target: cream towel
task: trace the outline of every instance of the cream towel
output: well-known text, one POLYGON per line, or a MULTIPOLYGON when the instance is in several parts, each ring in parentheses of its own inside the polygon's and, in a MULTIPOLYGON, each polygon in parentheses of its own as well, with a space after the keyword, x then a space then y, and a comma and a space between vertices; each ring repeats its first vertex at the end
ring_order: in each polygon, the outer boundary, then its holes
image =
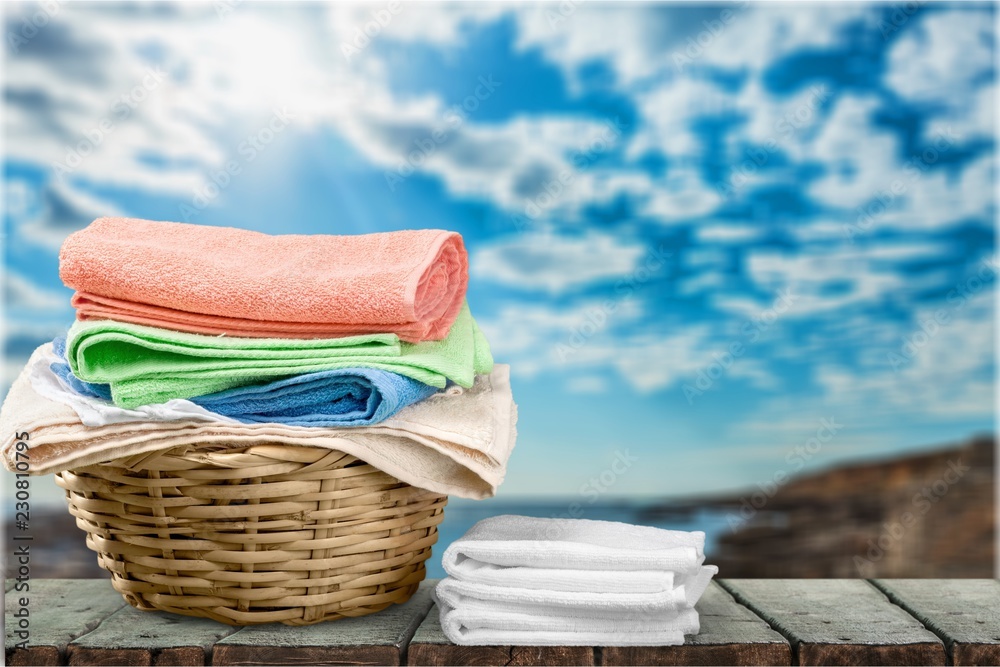
POLYGON ((440 493, 475 499, 493 497, 506 472, 506 464, 515 443, 517 410, 511 394, 508 365, 496 365, 492 374, 477 377, 474 386, 457 395, 443 392, 408 407, 378 425, 345 429, 299 427, 271 424, 232 424, 192 419, 158 423, 148 422, 124 423, 92 428, 85 427, 73 408, 40 395, 32 387, 28 377, 36 355, 51 354, 50 343, 39 348, 14 383, 0 411, 0 453, 7 469, 14 469, 16 435, 27 431, 31 473, 44 474, 181 445, 217 444, 234 447, 270 443, 315 446, 344 451, 412 485, 440 493))

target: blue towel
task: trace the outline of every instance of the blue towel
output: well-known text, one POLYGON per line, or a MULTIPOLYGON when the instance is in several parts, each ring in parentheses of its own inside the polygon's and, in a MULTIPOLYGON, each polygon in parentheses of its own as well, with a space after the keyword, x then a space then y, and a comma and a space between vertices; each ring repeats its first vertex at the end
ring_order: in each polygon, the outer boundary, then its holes
MULTIPOLYGON (((83 396, 111 401, 112 400, 110 384, 86 383, 75 376, 66 361, 50 363, 50 369, 77 393, 83 396)), ((55 353, 61 360, 65 360, 66 344, 66 338, 61 336, 53 340, 53 349, 55 353)))
MULTIPOLYGON (((244 386, 190 399, 194 403, 216 413, 246 423, 270 422, 299 426, 334 427, 365 426, 381 422, 397 413, 400 409, 424 399, 436 392, 436 388, 405 376, 380 369, 358 367, 315 372, 285 378, 262 384, 244 386)), ((81 395, 111 400, 110 385, 83 382, 72 373, 67 362, 51 363, 51 369, 75 391, 81 395)), ((65 338, 57 338, 53 343, 54 352, 62 358, 65 353, 65 338)))
POLYGON ((400 409, 428 397, 436 392, 436 388, 405 376, 380 369, 358 367, 351 369, 337 369, 298 375, 264 384, 239 387, 208 395, 191 399, 195 403, 211 411, 248 423, 273 422, 290 425, 327 427, 364 426, 378 423, 397 413, 400 409))

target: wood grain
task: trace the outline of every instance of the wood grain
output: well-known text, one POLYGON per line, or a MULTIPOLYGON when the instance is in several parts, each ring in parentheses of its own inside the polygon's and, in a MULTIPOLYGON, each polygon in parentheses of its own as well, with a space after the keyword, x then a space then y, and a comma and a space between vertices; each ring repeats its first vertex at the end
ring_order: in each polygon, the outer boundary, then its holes
POLYGON ((922 622, 945 641, 954 665, 1000 665, 1000 581, 988 579, 929 580, 916 579, 881 579, 871 582, 893 601, 922 622))
POLYGON ((6 660, 8 665, 64 665, 68 643, 94 629, 107 617, 127 604, 107 580, 40 579, 29 581, 30 590, 26 592, 11 591, 5 595, 6 660), (30 619, 28 649, 15 649, 14 645, 21 640, 12 633, 17 629, 11 615, 16 610, 20 597, 27 597, 30 619))
POLYGON ((432 666, 447 665, 551 665, 555 666, 572 665, 591 666, 595 664, 594 648, 588 647, 537 647, 515 646, 459 646, 450 642, 441 630, 438 609, 433 607, 415 633, 407 651, 407 661, 409 665, 428 665, 432 666))
POLYGON ((432 606, 430 593, 436 581, 425 581, 409 601, 400 605, 394 605, 376 614, 306 626, 292 626, 272 624, 245 627, 218 642, 213 649, 212 665, 400 665, 410 639, 432 606))
POLYGON ((68 665, 204 665, 208 654, 217 641, 234 632, 235 628, 205 619, 187 617, 161 612, 146 612, 127 606, 108 617, 93 631, 74 640, 67 647, 68 665))
POLYGON ((943 642, 908 613, 888 600, 881 592, 863 580, 765 580, 731 579, 720 582, 740 602, 746 605, 792 642, 799 665, 945 665, 946 651, 943 642))
POLYGON ((602 649, 603 665, 790 665, 792 654, 789 642, 751 611, 739 603, 714 580, 697 605, 700 619, 700 632, 696 635, 688 636, 683 646, 649 647, 606 647, 602 649))
POLYGON ((425 581, 411 600, 373 615, 301 627, 274 624, 234 628, 211 621, 157 612, 141 612, 128 606, 107 580, 35 580, 28 595, 32 633, 27 651, 14 649, 16 624, 13 615, 22 592, 6 591, 7 664, 203 665, 210 656, 213 665, 362 665, 366 664, 487 665, 592 665, 845 664, 944 664, 949 654, 955 665, 1000 664, 1000 582, 993 580, 725 580, 712 584, 700 602, 701 632, 676 647, 464 647, 451 644, 443 634, 429 593, 437 581, 425 581))

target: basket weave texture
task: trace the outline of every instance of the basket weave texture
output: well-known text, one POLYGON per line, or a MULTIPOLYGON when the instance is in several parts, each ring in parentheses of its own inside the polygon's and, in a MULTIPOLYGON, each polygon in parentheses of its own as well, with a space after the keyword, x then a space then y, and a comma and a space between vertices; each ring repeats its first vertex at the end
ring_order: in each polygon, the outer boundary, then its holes
POLYGON ((418 589, 448 497, 413 487, 345 453, 320 448, 274 444, 237 448, 183 446, 59 473, 55 480, 66 492, 70 512, 87 535, 87 546, 98 553, 99 564, 111 573, 113 585, 134 607, 209 618, 232 625, 278 622, 296 626, 369 614, 406 600, 418 589))

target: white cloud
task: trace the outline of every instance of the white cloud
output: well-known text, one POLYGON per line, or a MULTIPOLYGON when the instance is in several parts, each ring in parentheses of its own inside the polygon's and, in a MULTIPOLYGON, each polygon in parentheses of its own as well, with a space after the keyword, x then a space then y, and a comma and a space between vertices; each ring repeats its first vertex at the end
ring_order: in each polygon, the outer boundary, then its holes
MULTIPOLYGON (((745 135, 736 135, 741 139, 749 141, 759 147, 757 153, 732 156, 741 161, 751 160, 760 161, 759 150, 787 152, 797 159, 803 159, 802 148, 825 122, 824 108, 834 97, 833 88, 827 84, 813 84, 786 95, 777 96, 769 93, 760 79, 752 79, 740 91, 738 98, 738 110, 747 117, 745 135)), ((772 156, 765 152, 763 159, 770 160, 772 156)))
POLYGON ((602 394, 607 392, 610 387, 608 381, 601 377, 596 375, 588 375, 569 379, 566 383, 567 390, 573 393, 586 394, 602 394))
POLYGON ((993 82, 981 85, 972 92, 955 96, 964 102, 951 107, 934 117, 927 125, 924 133, 925 141, 932 142, 938 137, 952 135, 957 136, 960 142, 969 142, 978 139, 995 139, 997 110, 996 101, 996 86, 993 82))
MULTIPOLYGON (((583 202, 604 200, 609 196, 608 191, 595 197, 587 187, 595 177, 585 174, 583 183, 576 182, 580 177, 573 163, 573 156, 588 149, 594 141, 611 134, 607 124, 597 121, 543 117, 522 117, 501 125, 477 124, 471 121, 455 132, 454 139, 445 143, 421 165, 421 170, 438 176, 455 195, 484 198, 504 209, 530 217, 551 217, 558 211, 576 209, 583 202)), ((388 169, 398 168, 404 157, 413 147, 404 145, 387 151, 393 157, 381 164, 388 169)), ((381 137, 369 128, 364 134, 366 145, 377 145, 381 137)), ((381 155, 368 148, 376 161, 381 155)), ((424 137, 432 136, 429 125, 424 137)))
POLYGON ((897 262, 918 259, 933 259, 947 254, 949 248, 945 244, 933 242, 889 242, 864 248, 859 248, 859 254, 868 260, 897 262))
POLYGON ((810 194, 831 207, 853 209, 872 200, 879 191, 890 186, 891 178, 886 177, 898 170, 897 154, 899 141, 887 132, 876 130, 871 123, 871 117, 881 103, 874 97, 859 97, 848 95, 839 98, 831 114, 814 140, 803 146, 799 154, 802 159, 812 160, 822 165, 827 170, 823 177, 813 182, 809 188, 810 194))
MULTIPOLYGON (((467 28, 476 24, 497 20, 504 14, 513 10, 511 6, 495 2, 475 2, 461 3, 447 2, 414 4, 400 2, 400 11, 386 22, 384 12, 385 6, 367 3, 341 3, 327 6, 327 24, 337 41, 338 49, 342 43, 352 44, 367 23, 381 19, 384 24, 371 40, 390 39, 406 42, 428 43, 443 46, 453 46, 464 41, 467 28)), ((363 52, 357 57, 364 58, 363 52)))
MULTIPOLYGON (((186 200, 247 132, 256 130, 277 105, 291 108, 298 126, 333 128, 372 166, 392 170, 445 120, 445 103, 439 94, 395 96, 388 67, 374 45, 348 61, 339 48, 379 5, 239 6, 221 23, 210 6, 174 5, 163 13, 71 4, 47 28, 70 58, 45 51, 9 60, 5 130, 11 157, 44 167, 65 158, 66 148, 95 126, 118 98, 146 77, 152 46, 164 64, 165 80, 107 136, 71 177, 41 193, 47 209, 18 230, 25 239, 54 250, 69 231, 116 210, 77 182, 137 188, 186 200)), ((760 238, 750 225, 723 224, 711 215, 721 203, 715 185, 705 182, 701 163, 709 150, 695 124, 709 115, 745 116, 744 130, 731 133, 721 158, 737 159, 735 138, 760 143, 775 137, 794 165, 813 162, 829 169, 807 192, 829 208, 851 212, 904 174, 896 136, 871 125, 884 100, 847 94, 837 100, 828 118, 814 111, 798 131, 784 133, 780 123, 810 104, 816 93, 807 87, 783 96, 770 93, 760 76, 767 65, 796 49, 830 45, 847 22, 872 16, 871 5, 753 5, 741 13, 694 63, 745 71, 747 81, 736 91, 698 77, 697 67, 677 72, 669 55, 702 25, 670 26, 657 6, 584 5, 552 26, 543 7, 463 3, 409 5, 374 39, 455 47, 468 37, 467 27, 513 15, 519 49, 536 49, 563 70, 580 93, 582 68, 600 59, 615 73, 614 86, 636 104, 640 123, 613 143, 629 162, 652 152, 666 156, 664 177, 633 167, 591 167, 572 171, 574 181, 546 204, 539 218, 550 226, 576 223, 581 207, 628 193, 639 214, 669 224, 711 220, 695 231, 697 241, 744 252, 738 245, 760 238)), ((627 303, 578 349, 561 361, 553 348, 579 328, 599 302, 509 307, 484 322, 498 355, 516 358, 515 373, 565 369, 594 391, 604 372, 617 373, 642 392, 672 387, 710 363, 719 346, 719 330, 686 323, 674 334, 643 333, 644 304, 637 298, 627 303)), ((471 114, 416 170, 437 178, 452 195, 483 199, 507 211, 520 211, 546 194, 544 185, 572 166, 571 156, 607 130, 602 121, 570 114, 524 113, 498 123, 471 114)), ((750 280, 765 295, 790 284, 799 292, 791 316, 824 315, 823 328, 858 317, 854 331, 879 324, 854 310, 890 297, 904 299, 908 283, 891 263, 924 256, 928 248, 885 246, 873 235, 856 247, 844 248, 842 223, 798 220, 787 231, 808 247, 801 254, 752 249, 743 256, 750 280)), ((928 129, 950 123, 962 140, 993 135, 994 86, 971 87, 983 61, 982 28, 976 27, 968 49, 960 34, 971 12, 931 12, 896 43, 887 83, 906 99, 950 102, 928 129)), ((471 261, 478 278, 563 296, 577 287, 627 274, 641 257, 642 247, 605 233, 592 232, 549 244, 540 232, 483 248, 471 261)), ((985 155, 957 172, 928 171, 875 224, 902 230, 925 230, 992 213, 994 161, 985 155)), ((707 293, 724 314, 753 315, 771 303, 726 292, 725 255, 690 255, 701 271, 677 286, 681 294, 707 293)), ((744 359, 732 372, 763 388, 773 381, 770 370, 744 359)), ((823 334, 805 342, 822 351, 823 334)), ((836 382, 833 366, 823 376, 836 382)))
POLYGON ((991 212, 995 207, 995 179, 996 159, 994 154, 987 152, 962 167, 957 173, 950 170, 939 170, 923 172, 889 174, 905 184, 905 189, 896 202, 883 213, 881 208, 873 209, 879 212, 872 216, 870 224, 874 227, 893 227, 907 230, 940 228, 968 218, 977 218, 987 223, 992 217, 991 212))
POLYGON ((727 251, 717 246, 708 246, 706 247, 697 247, 691 248, 685 251, 683 257, 683 262, 686 267, 697 269, 703 269, 708 268, 716 270, 724 269, 728 263, 729 259, 729 255, 727 251))
POLYGON ((908 100, 961 105, 966 103, 966 96, 975 84, 987 77, 994 59, 993 48, 993 28, 995 20, 992 12, 949 8, 950 10, 923 14, 916 25, 908 29, 895 41, 889 54, 886 82, 897 94, 908 100))
POLYGON ((817 366, 815 377, 830 401, 846 402, 856 410, 865 405, 878 407, 886 418, 906 414, 917 416, 932 415, 945 418, 988 418, 993 414, 995 393, 992 374, 986 373, 993 361, 995 334, 993 323, 994 307, 992 289, 984 289, 957 305, 942 307, 948 316, 947 324, 933 326, 934 317, 940 305, 915 311, 913 323, 895 329, 891 345, 882 348, 881 353, 871 360, 875 367, 851 368, 830 364, 817 366), (935 332, 928 337, 920 326, 920 322, 933 322, 927 328, 935 332))
MULTIPOLYGON (((78 181, 148 190, 189 201, 207 181, 209 173, 234 157, 238 143, 264 126, 275 109, 286 109, 300 128, 331 126, 377 167, 394 170, 414 148, 413 140, 429 140, 434 130, 446 126, 451 136, 427 156, 420 157, 416 169, 439 177, 454 195, 486 199, 510 211, 520 210, 540 196, 546 183, 572 167, 571 156, 609 133, 605 122, 569 117, 529 115, 500 124, 479 123, 472 110, 461 127, 447 126, 443 101, 433 94, 401 99, 390 92, 387 66, 371 46, 347 60, 339 47, 380 8, 370 5, 284 8, 244 5, 227 14, 222 24, 211 7, 151 15, 67 5, 46 28, 80 53, 72 68, 54 56, 22 54, 9 69, 5 132, 12 157, 52 169, 80 145, 88 154, 65 176, 64 189, 79 191, 78 181), (117 101, 149 77, 152 65, 142 54, 154 43, 163 69, 159 80, 119 119, 117 101), (317 30, 316 13, 327 13, 324 24, 331 34, 317 30), (103 118, 111 119, 110 131, 100 130, 103 118), (91 11, 100 12, 100 21, 93 21, 91 11)), ((465 23, 496 19, 506 8, 443 4, 406 7, 373 39, 448 43, 460 41, 465 23)), ((579 175, 544 213, 553 216, 593 201, 604 201, 623 190, 649 191, 645 174, 608 173, 595 169, 579 175)), ((511 82, 501 82, 493 94, 502 95, 511 82)), ((468 81, 470 96, 480 83, 475 79, 468 81)))
MULTIPOLYGON (((634 328, 641 309, 635 299, 621 301, 614 312, 606 313, 600 300, 584 301, 562 308, 551 305, 527 305, 504 308, 494 317, 481 319, 480 324, 490 340, 496 357, 510 362, 515 373, 524 377, 532 377, 544 372, 569 373, 571 379, 579 374, 592 375, 600 371, 616 373, 638 391, 648 392, 668 387, 695 373, 712 361, 708 327, 689 327, 667 336, 636 333, 634 328)), ((567 388, 573 385, 570 379, 567 388)))
POLYGON ((781 56, 802 48, 831 45, 844 25, 859 18, 874 17, 874 8, 863 3, 851 3, 835 5, 811 4, 804 6, 785 4, 741 5, 736 3, 715 7, 687 6, 668 17, 656 5, 632 6, 630 12, 623 12, 613 5, 576 3, 563 20, 553 19, 552 12, 559 14, 559 4, 523 6, 517 15, 520 31, 519 48, 540 48, 549 60, 559 65, 571 82, 578 83, 580 67, 597 60, 608 61, 620 86, 629 88, 657 75, 685 73, 702 64, 742 70, 747 68, 756 73, 781 56), (686 55, 689 41, 705 40, 712 40, 687 63, 673 57, 686 55), (731 19, 722 23, 724 9, 733 13, 731 19), (707 22, 714 27, 715 37, 708 31, 707 22))
POLYGON ((710 81, 685 77, 673 79, 636 96, 636 101, 645 123, 641 131, 629 145, 628 151, 631 156, 639 156, 650 150, 658 150, 669 156, 694 160, 706 156, 708 148, 701 137, 696 134, 694 125, 697 120, 734 111, 736 107, 736 96, 710 81))
POLYGON ((877 9, 865 2, 832 4, 814 3, 805 4, 781 3, 752 4, 746 11, 736 13, 734 20, 706 49, 698 61, 735 69, 749 68, 759 71, 782 56, 803 48, 820 48, 833 45, 845 25, 858 19, 874 21, 877 9))
POLYGON ((5 306, 9 308, 22 308, 37 311, 69 311, 69 294, 64 291, 50 289, 42 287, 32 282, 26 277, 10 269, 5 269, 3 279, 5 306))
MULTIPOLYGON (((991 372, 995 340, 993 294, 987 288, 956 308, 949 308, 950 323, 941 327, 896 373, 887 358, 889 351, 900 355, 904 339, 911 340, 920 329, 917 323, 904 324, 853 317, 843 319, 841 342, 857 341, 858 348, 876 353, 861 356, 861 365, 837 363, 821 347, 813 352, 812 370, 818 390, 784 394, 763 401, 748 420, 734 423, 729 431, 751 446, 773 447, 776 464, 783 464, 788 447, 802 444, 815 435, 821 418, 832 419, 843 427, 814 457, 812 463, 823 467, 841 459, 881 453, 894 448, 911 448, 918 443, 900 429, 900 423, 918 429, 923 425, 974 420, 991 421, 994 416, 996 393, 991 372)), ((915 322, 932 319, 936 306, 915 312, 915 322)))
MULTIPOLYGON (((574 385, 580 378, 614 373, 637 392, 646 393, 672 389, 677 391, 716 361, 716 355, 727 349, 733 341, 725 337, 720 327, 703 324, 672 327, 669 332, 645 332, 637 325, 643 309, 637 298, 619 302, 617 310, 607 314, 601 301, 583 301, 571 306, 537 305, 510 306, 501 310, 496 316, 481 319, 480 324, 490 340, 497 358, 511 363, 514 373, 528 379, 543 373, 565 374, 567 389, 571 391, 598 391, 597 382, 583 380, 583 388, 574 385)), ((754 388, 773 389, 779 381, 763 362, 749 358, 740 358, 726 372, 726 378, 746 380, 754 388)))
POLYGON ((102 198, 93 195, 79 188, 74 188, 59 180, 52 180, 38 193, 31 192, 30 198, 37 198, 41 204, 35 213, 19 220, 16 233, 31 243, 50 250, 58 251, 68 234, 83 228, 98 217, 122 215, 117 206, 102 198))
POLYGON ((726 286, 726 275, 719 271, 703 271, 692 276, 681 279, 678 283, 677 288, 678 293, 687 296, 700 293, 712 293, 717 292, 726 286))
POLYGON ((614 236, 594 231, 576 236, 559 236, 549 233, 526 233, 500 240, 477 250, 470 260, 471 272, 478 278, 527 290, 545 290, 555 295, 580 286, 625 276, 634 270, 647 250, 640 244, 625 242, 614 236))
MULTIPOLYGON (((861 250, 845 245, 831 248, 828 244, 803 248, 793 254, 764 249, 751 250, 745 258, 747 274, 760 289, 772 296, 787 288, 791 295, 791 305, 782 317, 797 318, 810 317, 822 312, 835 312, 849 306, 875 303, 896 293, 906 284, 893 265, 876 261, 878 257, 869 257, 861 250)), ((751 316, 773 305, 773 296, 763 300, 722 294, 715 297, 714 302, 719 309, 751 316)))
POLYGON ((623 12, 610 5, 579 3, 572 6, 574 11, 564 14, 559 5, 549 3, 522 7, 517 16, 519 30, 518 47, 522 49, 540 48, 549 60, 559 65, 573 86, 579 88, 579 68, 585 63, 600 60, 609 62, 618 80, 626 85, 656 73, 668 61, 658 52, 655 10, 652 6, 635 6, 632 11, 623 12))
POLYGON ((643 214, 665 223, 689 223, 714 211, 721 201, 718 193, 707 185, 694 168, 672 170, 664 179, 652 182, 652 189, 641 208, 643 214))
POLYGON ((760 237, 763 231, 761 227, 750 224, 713 224, 698 225, 695 229, 696 236, 701 243, 739 244, 754 241, 760 237))

